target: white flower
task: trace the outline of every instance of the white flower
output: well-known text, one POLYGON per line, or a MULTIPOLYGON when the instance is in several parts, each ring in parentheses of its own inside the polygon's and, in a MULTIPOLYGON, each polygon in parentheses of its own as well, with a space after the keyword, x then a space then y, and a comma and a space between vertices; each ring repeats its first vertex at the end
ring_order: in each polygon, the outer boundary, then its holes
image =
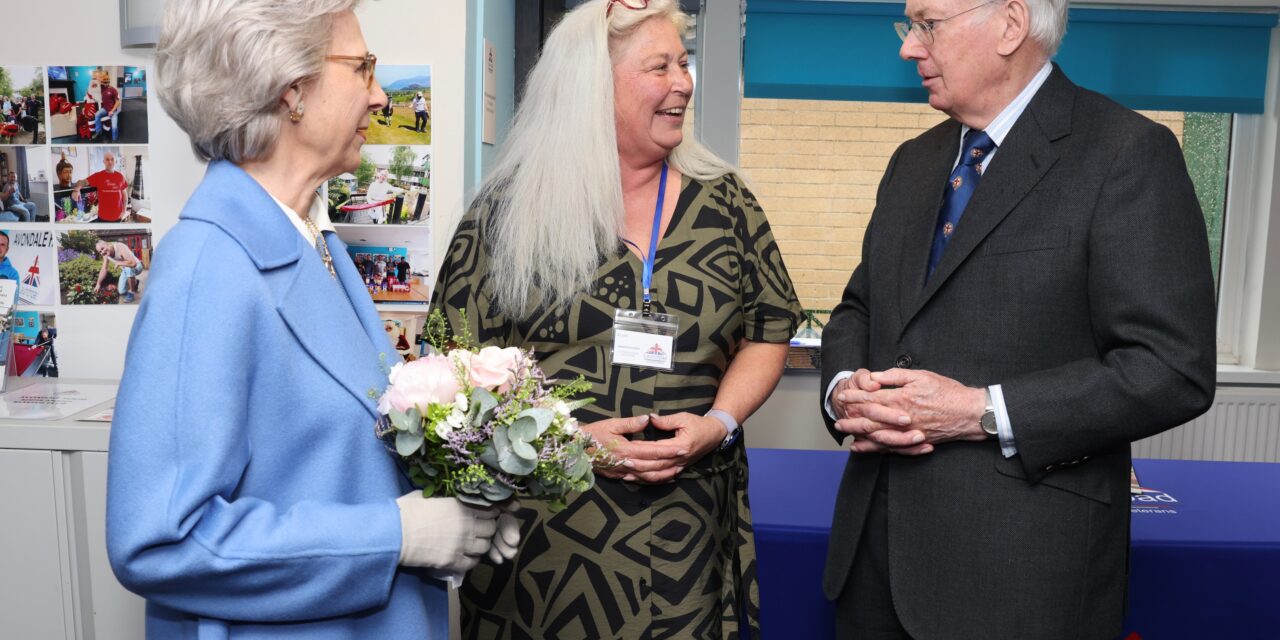
POLYGON ((435 426, 435 430, 437 435, 442 438, 447 438, 454 430, 461 429, 466 425, 466 415, 455 408, 447 417, 445 420, 438 422, 435 426))
POLYGON ((569 418, 564 421, 562 429, 565 434, 570 435, 575 435, 578 431, 578 423, 576 419, 569 418))
POLYGON ((435 426, 435 431, 438 436, 443 439, 447 439, 450 433, 454 430, 448 421, 438 421, 435 426))
POLYGON ((390 369, 388 378, 391 385, 395 384, 398 374, 403 367, 405 362, 398 362, 390 369))
POLYGON ((454 407, 457 411, 464 412, 468 411, 468 397, 462 393, 458 393, 455 397, 454 407))
POLYGON ((562 400, 558 400, 553 406, 552 409, 558 414, 567 418, 571 415, 571 410, 567 403, 562 400))

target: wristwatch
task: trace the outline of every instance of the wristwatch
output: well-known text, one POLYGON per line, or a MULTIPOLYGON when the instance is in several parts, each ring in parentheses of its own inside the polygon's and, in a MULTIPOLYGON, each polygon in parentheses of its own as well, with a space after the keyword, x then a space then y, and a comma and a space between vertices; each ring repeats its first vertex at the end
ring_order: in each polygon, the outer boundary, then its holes
POLYGON ((989 388, 984 388, 985 404, 985 410, 980 420, 980 424, 983 431, 991 438, 998 437, 998 431, 994 404, 992 400, 989 388))
POLYGON ((734 444, 739 436, 741 431, 740 427, 737 422, 731 415, 724 411, 713 408, 704 415, 707 417, 711 417, 720 421, 725 426, 727 434, 717 449, 721 450, 726 450, 734 444))

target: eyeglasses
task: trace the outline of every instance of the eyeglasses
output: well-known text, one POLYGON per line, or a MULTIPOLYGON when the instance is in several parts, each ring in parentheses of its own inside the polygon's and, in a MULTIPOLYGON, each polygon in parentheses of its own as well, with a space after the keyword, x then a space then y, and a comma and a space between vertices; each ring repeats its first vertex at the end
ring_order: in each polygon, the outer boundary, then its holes
POLYGON ((372 53, 367 53, 363 56, 345 55, 326 55, 325 60, 344 61, 355 61, 360 63, 355 70, 365 76, 367 89, 371 88, 374 80, 374 72, 377 62, 377 57, 372 53))
POLYGON ((627 0, 609 0, 606 10, 606 18, 610 15, 612 9, 615 3, 623 6, 628 9, 635 10, 639 10, 647 8, 649 0, 634 0, 638 4, 633 4, 627 0))
POLYGON ((920 42, 927 46, 934 44, 934 30, 942 23, 971 12, 980 8, 1002 0, 987 0, 987 1, 963 11, 944 18, 918 21, 899 21, 894 23, 895 30, 901 39, 905 42, 909 35, 914 34, 920 42))

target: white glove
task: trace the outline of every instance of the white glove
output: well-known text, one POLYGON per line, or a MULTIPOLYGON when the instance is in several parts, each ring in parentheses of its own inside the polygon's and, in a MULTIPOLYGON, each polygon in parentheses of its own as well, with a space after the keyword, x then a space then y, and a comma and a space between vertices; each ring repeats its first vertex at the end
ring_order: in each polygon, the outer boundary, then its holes
POLYGON ((487 554, 494 564, 500 564, 505 560, 511 560, 516 554, 520 540, 520 521, 516 514, 520 507, 518 501, 513 500, 501 506, 501 511, 497 521, 497 531, 492 540, 492 546, 487 554))
POLYGON ((473 507, 451 497, 423 498, 421 491, 413 491, 396 500, 401 515, 402 543, 399 561, 401 565, 434 568, 460 573, 471 569, 490 549, 492 539, 497 528, 498 509, 473 507))

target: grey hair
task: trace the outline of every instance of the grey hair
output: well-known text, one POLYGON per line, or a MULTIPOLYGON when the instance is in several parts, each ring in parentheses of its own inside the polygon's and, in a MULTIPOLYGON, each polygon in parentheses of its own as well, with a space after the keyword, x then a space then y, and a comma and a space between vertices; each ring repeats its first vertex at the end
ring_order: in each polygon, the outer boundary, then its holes
MULTIPOLYGON (((539 306, 563 307, 591 287, 601 255, 615 250, 624 213, 615 123, 611 47, 634 33, 648 19, 667 19, 683 34, 690 22, 675 0, 650 0, 646 9, 633 10, 617 4, 606 17, 606 0, 591 0, 566 15, 550 34, 538 61, 530 73, 524 94, 503 148, 472 203, 485 227, 488 245, 495 253, 492 276, 494 303, 499 311, 515 317, 526 318, 539 306)), ((736 170, 687 134, 667 159, 680 173, 694 178, 709 181, 736 170)))
POLYGON ((1039 44, 1050 58, 1055 55, 1066 33, 1068 21, 1068 0, 1025 0, 1029 8, 1030 18, 1030 38, 1039 44))
POLYGON ((320 74, 330 40, 334 15, 353 8, 360 0, 171 0, 166 6, 156 53, 156 91, 164 109, 189 136, 194 152, 205 161, 224 159, 237 164, 261 158, 274 148, 284 110, 279 97, 290 86, 320 74))

